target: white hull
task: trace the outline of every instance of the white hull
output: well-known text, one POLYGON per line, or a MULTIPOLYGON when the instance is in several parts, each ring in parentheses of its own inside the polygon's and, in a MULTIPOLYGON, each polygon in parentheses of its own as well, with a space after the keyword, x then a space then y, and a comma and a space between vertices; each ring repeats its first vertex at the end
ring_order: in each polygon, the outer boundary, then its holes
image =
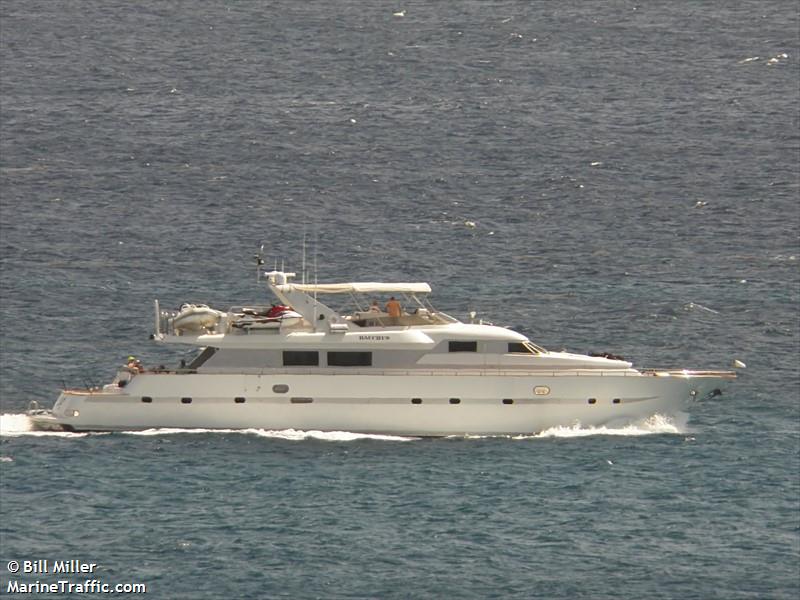
POLYGON ((389 373, 385 371, 379 374, 345 374, 279 373, 266 375, 248 374, 142 374, 119 391, 63 392, 49 415, 31 416, 41 427, 58 427, 78 431, 142 430, 152 428, 180 428, 348 431, 419 436, 528 434, 563 425, 597 426, 630 422, 656 414, 669 415, 684 411, 689 403, 710 393, 721 383, 719 372, 604 373, 474 374, 441 371, 389 373), (289 387, 285 392, 272 391, 275 385, 289 387))

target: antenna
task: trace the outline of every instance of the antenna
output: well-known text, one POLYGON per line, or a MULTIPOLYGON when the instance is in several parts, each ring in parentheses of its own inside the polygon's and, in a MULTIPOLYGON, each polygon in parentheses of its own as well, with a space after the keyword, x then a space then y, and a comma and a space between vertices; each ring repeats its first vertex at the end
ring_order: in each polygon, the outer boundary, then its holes
POLYGON ((314 291, 314 311, 313 315, 315 330, 317 323, 317 291, 316 287, 318 283, 317 259, 318 239, 318 231, 315 231, 315 241, 313 257, 313 261, 314 283, 315 286, 314 291))
POLYGON ((307 284, 306 277, 306 233, 304 230, 303 234, 302 255, 302 284, 307 284))

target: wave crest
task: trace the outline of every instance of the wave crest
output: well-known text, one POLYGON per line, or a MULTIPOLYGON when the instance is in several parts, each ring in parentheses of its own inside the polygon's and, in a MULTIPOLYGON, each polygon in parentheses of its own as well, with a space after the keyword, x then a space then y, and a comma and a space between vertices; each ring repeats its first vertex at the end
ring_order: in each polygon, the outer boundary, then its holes
POLYGON ((657 414, 637 421, 617 426, 610 425, 606 426, 583 427, 579 424, 555 427, 543 431, 533 436, 524 436, 530 438, 547 438, 551 437, 564 438, 584 437, 598 435, 621 436, 638 436, 658 434, 681 434, 687 432, 688 414, 684 413, 679 413, 671 416, 657 414))

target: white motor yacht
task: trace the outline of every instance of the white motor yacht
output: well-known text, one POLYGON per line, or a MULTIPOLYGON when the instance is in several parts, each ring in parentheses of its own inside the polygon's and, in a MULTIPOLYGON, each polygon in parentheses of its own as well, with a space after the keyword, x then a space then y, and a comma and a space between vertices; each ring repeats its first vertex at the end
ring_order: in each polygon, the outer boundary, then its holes
POLYGON ((181 428, 341 431, 419 436, 532 434, 557 426, 620 425, 658 414, 671 415, 682 412, 693 402, 718 393, 722 383, 737 377, 733 371, 635 369, 630 362, 611 355, 597 356, 548 351, 512 329, 481 323, 463 323, 430 305, 428 283, 350 283, 312 284, 296 282, 294 273, 275 270, 263 274, 279 305, 242 306, 220 311, 204 305, 185 305, 177 312, 161 310, 155 301, 155 330, 151 337, 156 343, 191 345, 199 348, 195 360, 178 368, 141 369, 134 366, 120 368, 114 380, 101 388, 63 390, 51 411, 34 406, 28 413, 36 427, 77 431, 106 431, 181 428), (402 310, 389 314, 369 301, 390 296, 401 299, 402 310), (330 308, 339 299, 352 305, 343 311, 330 308))

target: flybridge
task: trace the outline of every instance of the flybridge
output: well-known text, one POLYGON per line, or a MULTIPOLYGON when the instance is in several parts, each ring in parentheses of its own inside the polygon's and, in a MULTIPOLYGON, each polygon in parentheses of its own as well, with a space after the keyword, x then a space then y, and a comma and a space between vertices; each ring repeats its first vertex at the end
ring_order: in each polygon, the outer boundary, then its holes
POLYGON ((427 296, 431 291, 430 285, 421 282, 403 283, 362 282, 310 284, 292 282, 296 273, 274 270, 263 273, 270 289, 280 302, 276 305, 255 305, 231 307, 226 311, 216 310, 206 305, 184 304, 179 311, 162 311, 156 301, 156 323, 154 339, 168 338, 177 343, 194 343, 188 339, 193 336, 228 334, 273 334, 306 331, 339 334, 373 328, 387 328, 396 329, 417 326, 429 326, 459 323, 457 319, 438 311, 429 303, 427 296), (389 295, 397 296, 401 305, 399 315, 391 315, 378 303, 376 295, 385 301, 389 295), (343 295, 348 297, 347 306, 335 309, 318 299, 318 295, 343 295))
POLYGON ((431 286, 425 282, 395 283, 370 282, 318 283, 311 284, 291 282, 296 273, 274 270, 263 273, 270 288, 282 303, 301 314, 314 331, 327 331, 331 333, 339 333, 373 327, 401 327, 441 325, 459 321, 434 309, 427 300, 427 295, 431 293, 431 286), (402 296, 403 304, 400 315, 391 315, 379 306, 376 299, 364 296, 374 294, 402 296), (350 295, 352 305, 346 312, 336 311, 317 299, 317 295, 350 295))

